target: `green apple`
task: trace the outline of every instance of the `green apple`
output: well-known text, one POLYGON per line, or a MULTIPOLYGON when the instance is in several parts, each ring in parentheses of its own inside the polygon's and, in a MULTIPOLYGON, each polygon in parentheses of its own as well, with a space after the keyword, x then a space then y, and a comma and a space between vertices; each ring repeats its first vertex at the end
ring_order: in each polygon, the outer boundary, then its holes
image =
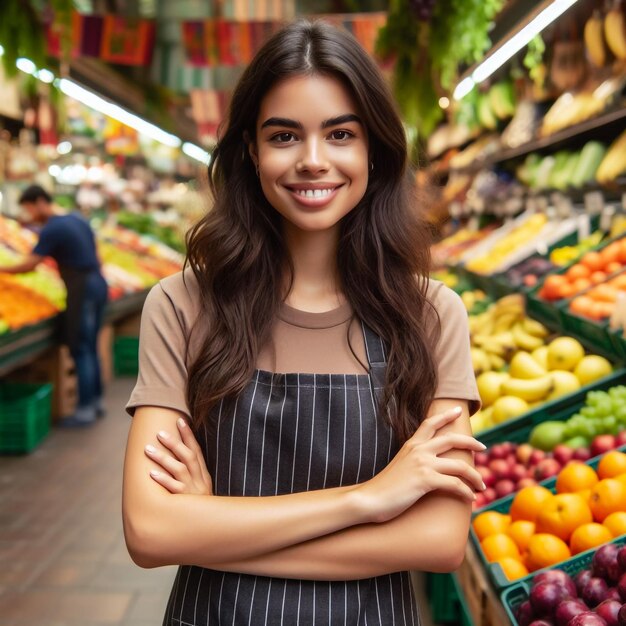
POLYGON ((559 421, 546 421, 535 426, 531 432, 529 439, 529 443, 534 447, 546 451, 551 451, 557 445, 563 442, 564 437, 567 427, 565 422, 559 421))

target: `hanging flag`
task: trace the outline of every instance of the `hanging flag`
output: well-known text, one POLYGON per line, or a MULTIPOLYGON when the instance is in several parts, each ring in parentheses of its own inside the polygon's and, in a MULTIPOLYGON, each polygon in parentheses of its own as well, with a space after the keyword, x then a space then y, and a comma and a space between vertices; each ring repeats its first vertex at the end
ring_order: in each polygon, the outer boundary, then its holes
POLYGON ((194 66, 202 66, 207 65, 207 53, 205 39, 205 26, 203 21, 188 21, 182 23, 182 39, 186 57, 188 63, 194 66))
POLYGON ((146 65, 150 63, 154 46, 155 30, 154 21, 149 20, 111 15, 106 15, 104 19, 104 23, 100 57, 104 60, 113 63, 129 65, 146 65))

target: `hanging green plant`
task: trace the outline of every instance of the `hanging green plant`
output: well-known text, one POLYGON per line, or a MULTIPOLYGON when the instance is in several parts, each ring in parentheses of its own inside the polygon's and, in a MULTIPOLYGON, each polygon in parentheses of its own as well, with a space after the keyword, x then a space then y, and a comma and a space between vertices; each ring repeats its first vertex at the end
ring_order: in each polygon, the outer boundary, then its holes
POLYGON ((541 90, 544 85, 547 73, 544 61, 544 55, 546 47, 543 39, 539 33, 529 42, 526 53, 523 60, 523 65, 528 70, 529 76, 537 88, 541 90))
POLYGON ((391 0, 387 24, 381 29, 377 42, 377 52, 384 58, 393 58, 395 62, 393 81, 394 92, 407 126, 414 128, 421 139, 427 138, 444 115, 438 103, 439 98, 452 89, 458 76, 459 67, 473 63, 480 59, 491 44, 488 34, 492 21, 504 4, 504 0, 391 0))

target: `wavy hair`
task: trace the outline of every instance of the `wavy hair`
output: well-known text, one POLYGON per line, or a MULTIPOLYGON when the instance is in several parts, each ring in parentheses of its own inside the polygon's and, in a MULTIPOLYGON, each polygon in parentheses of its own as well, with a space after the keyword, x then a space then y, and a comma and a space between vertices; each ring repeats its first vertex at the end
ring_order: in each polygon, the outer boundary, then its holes
POLYGON ((430 230, 419 217, 408 165, 405 132, 390 92, 373 60, 349 33, 323 22, 296 21, 273 36, 260 50, 242 76, 232 96, 228 118, 209 165, 209 185, 215 205, 189 233, 187 262, 198 280, 202 310, 193 332, 203 332, 199 350, 188 365, 187 397, 195 428, 208 425, 208 414, 220 401, 232 399, 242 392, 254 373, 258 352, 270 335, 273 321, 285 296, 285 278, 293 278, 293 267, 282 236, 280 214, 265 200, 246 141, 254 141, 261 100, 278 81, 301 75, 323 75, 339 79, 350 92, 367 129, 373 167, 363 199, 341 222, 338 262, 340 284, 355 313, 383 339, 387 348, 388 366, 381 406, 400 442, 411 436, 431 403, 438 379, 432 352, 440 332, 439 318, 426 296, 430 258, 430 230))

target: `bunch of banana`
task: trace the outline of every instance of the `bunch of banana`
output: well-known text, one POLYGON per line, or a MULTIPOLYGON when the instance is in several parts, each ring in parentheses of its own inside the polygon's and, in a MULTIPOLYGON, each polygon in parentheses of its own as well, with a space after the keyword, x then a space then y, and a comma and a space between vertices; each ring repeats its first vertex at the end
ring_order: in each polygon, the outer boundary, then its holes
POLYGON ((514 378, 510 377, 504 380, 501 384, 501 394, 506 395, 515 396, 529 402, 535 402, 546 398, 553 389, 554 383, 552 375, 547 374, 539 377, 528 379, 514 378))
POLYGON ((540 323, 530 318, 526 317, 512 327, 511 332, 514 342, 518 348, 527 351, 532 351, 544 345, 545 339, 549 333, 548 329, 540 323))
POLYGON ((624 131, 611 145, 602 160, 595 174, 596 179, 600 184, 609 182, 615 179, 626 171, 626 131, 624 131))
POLYGON ((603 32, 603 22, 602 17, 599 11, 595 10, 592 15, 585 24, 584 29, 584 39, 586 50, 591 61, 596 67, 600 67, 604 66, 607 57, 603 32))
POLYGON ((604 19, 604 35, 608 47, 619 60, 626 60, 626 20, 623 12, 618 3, 614 3, 613 7, 606 15, 604 19))
POLYGON ((484 291, 478 289, 474 290, 463 291, 460 296, 468 312, 472 311, 476 304, 484 301, 487 297, 484 291))

